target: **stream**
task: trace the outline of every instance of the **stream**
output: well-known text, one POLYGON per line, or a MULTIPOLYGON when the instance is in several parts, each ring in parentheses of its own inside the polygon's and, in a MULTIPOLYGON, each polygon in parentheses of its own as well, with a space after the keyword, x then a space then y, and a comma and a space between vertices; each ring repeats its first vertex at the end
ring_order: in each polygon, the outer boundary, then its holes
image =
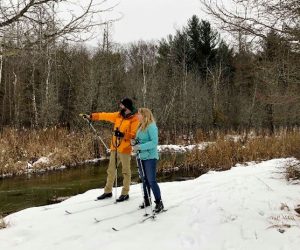
MULTIPOLYGON (((57 198, 68 197, 83 193, 90 189, 103 188, 106 181, 106 171, 108 164, 108 160, 104 160, 94 164, 89 164, 78 167, 48 172, 41 174, 24 175, 8 178, 0 179, 0 215, 4 216, 11 213, 19 211, 26 208, 51 204, 57 202, 57 198)), ((178 180, 182 179, 179 174, 173 173, 171 174, 158 175, 158 182, 178 180)), ((138 182, 138 176, 135 159, 132 159, 132 182, 138 182)), ((121 183, 122 179, 120 171, 119 173, 118 183, 121 183)), ((158 164, 162 164, 163 161, 159 161, 158 164)))

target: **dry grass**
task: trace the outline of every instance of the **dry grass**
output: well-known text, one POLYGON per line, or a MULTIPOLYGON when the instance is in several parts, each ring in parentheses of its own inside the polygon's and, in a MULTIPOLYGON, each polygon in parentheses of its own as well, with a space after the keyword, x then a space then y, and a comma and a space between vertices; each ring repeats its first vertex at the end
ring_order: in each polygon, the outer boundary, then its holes
POLYGON ((6 228, 7 228, 8 225, 7 224, 4 220, 2 216, 0 214, 0 230, 6 228))
MULTIPOLYGON (((93 139, 92 134, 86 131, 82 132, 69 132, 64 129, 51 128, 43 130, 26 130, 4 129, 0 135, 0 176, 24 174, 30 165, 32 172, 63 166, 72 166, 94 157, 93 139), (42 157, 46 157, 50 161, 39 162, 35 162, 42 157)), ((300 159, 300 134, 299 130, 289 132, 284 130, 279 131, 273 137, 253 133, 246 142, 243 139, 244 135, 231 133, 230 135, 217 131, 206 133, 199 130, 194 138, 206 138, 205 141, 216 141, 203 150, 196 150, 179 157, 175 156, 161 162, 159 171, 163 172, 168 171, 184 171, 196 175, 203 174, 210 170, 227 170, 238 163, 244 163, 250 161, 259 161, 282 157, 295 157, 300 159)), ((299 173, 293 167, 288 170, 288 178, 299 177, 299 173)), ((109 139, 110 136, 108 132, 105 137, 109 139)))
POLYGON ((237 163, 243 163, 251 161, 259 161, 283 157, 295 157, 300 159, 300 134, 298 131, 286 132, 280 132, 271 137, 261 136, 254 137, 245 142, 225 139, 224 135, 219 137, 214 144, 212 144, 203 150, 195 150, 187 154, 185 161, 180 167, 181 170, 188 171, 192 171, 198 174, 205 173, 210 170, 215 170, 220 171, 229 169, 237 163))
POLYGON ((300 180, 300 163, 296 163, 289 165, 286 170, 286 178, 288 181, 293 180, 300 180))
POLYGON ((30 163, 33 171, 38 171, 44 169, 62 166, 63 165, 68 166, 82 162, 82 161, 94 158, 93 140, 91 134, 86 132, 82 133, 78 132, 69 132, 64 129, 50 128, 52 129, 38 130, 25 130, 5 129, 0 135, 0 176, 7 175, 17 175, 26 172, 30 163), (35 162, 42 157, 47 157, 50 161, 40 162, 35 162))

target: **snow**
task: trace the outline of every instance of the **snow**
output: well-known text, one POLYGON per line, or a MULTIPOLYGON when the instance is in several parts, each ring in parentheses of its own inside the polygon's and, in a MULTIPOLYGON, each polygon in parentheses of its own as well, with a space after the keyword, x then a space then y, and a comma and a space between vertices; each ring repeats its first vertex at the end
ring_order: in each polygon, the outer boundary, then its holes
POLYGON ((212 142, 203 142, 203 143, 192 145, 182 146, 184 145, 170 145, 172 144, 164 145, 159 145, 158 147, 158 151, 161 152, 177 152, 182 153, 196 149, 196 148, 200 150, 204 150, 208 145, 214 143, 212 142))
POLYGON ((149 219, 143 223, 139 223, 143 216, 144 210, 136 210, 141 200, 141 188, 139 184, 131 186, 130 199, 122 203, 114 204, 114 198, 101 201, 93 201, 97 196, 102 193, 102 189, 91 190, 83 194, 75 196, 61 203, 49 206, 30 208, 5 217, 5 222, 9 224, 8 228, 0 230, 0 249, 11 250, 21 249, 26 250, 63 250, 70 249, 74 250, 143 249, 163 249, 246 250, 264 250, 268 249, 277 250, 295 250, 300 248, 300 218, 294 210, 300 202, 300 192, 299 185, 292 185, 284 179, 285 166, 295 159, 275 159, 257 164, 239 165, 228 171, 220 172, 210 172, 193 180, 181 182, 160 183, 163 200, 168 211, 157 215, 155 221, 149 219), (66 210, 73 213, 67 215, 66 210), (93 218, 97 218, 100 222, 96 222, 93 218), (114 231, 112 227, 118 230, 114 231))
POLYGON ((38 164, 48 164, 50 161, 48 157, 43 157, 39 158, 35 163, 34 161, 33 166, 37 165, 38 164))

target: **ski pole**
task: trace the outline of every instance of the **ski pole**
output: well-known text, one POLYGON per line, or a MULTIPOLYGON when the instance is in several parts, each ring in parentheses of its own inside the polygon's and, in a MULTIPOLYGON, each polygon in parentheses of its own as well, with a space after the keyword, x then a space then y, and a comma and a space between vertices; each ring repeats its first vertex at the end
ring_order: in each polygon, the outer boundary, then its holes
POLYGON ((102 138, 98 133, 94 126, 92 124, 91 120, 87 118, 87 115, 85 114, 79 114, 79 116, 80 116, 85 120, 87 121, 90 127, 93 131, 95 135, 99 138, 101 142, 104 146, 106 150, 106 151, 107 156, 110 152, 110 150, 105 143, 102 138))
POLYGON ((114 134, 116 138, 115 145, 114 143, 115 149, 115 166, 116 170, 115 179, 115 203, 117 203, 117 186, 118 170, 118 149, 121 143, 121 139, 124 135, 123 136, 121 132, 120 133, 118 126, 114 132, 114 134))
MULTIPOLYGON (((139 165, 138 157, 136 154, 136 162, 138 169, 139 176, 141 180, 141 186, 140 184, 141 188, 141 192, 143 197, 145 196, 144 194, 144 190, 143 185, 144 181, 143 178, 145 177, 142 177, 141 169, 140 169, 141 167, 139 165)), ((143 201, 145 213, 145 216, 149 215, 147 214, 147 210, 146 206, 145 199, 142 199, 145 201, 143 201)))
POLYGON ((117 149, 116 147, 115 156, 115 173, 116 171, 115 178, 115 203, 117 203, 117 186, 118 170, 118 164, 117 162, 118 158, 117 153, 117 149))
MULTIPOLYGON (((144 192, 142 191, 145 191, 146 195, 149 200, 151 212, 151 217, 154 218, 155 218, 155 216, 153 210, 152 204, 151 191, 150 193, 146 185, 146 182, 144 169, 142 161, 140 158, 140 152, 138 149, 136 157, 138 167, 140 171, 139 172, 140 178, 142 182, 141 188, 142 192, 143 197, 144 196, 144 192), (147 190, 144 190, 145 188, 147 190)), ((147 214, 146 203, 145 199, 144 198, 144 200, 145 216, 149 215, 147 214)))

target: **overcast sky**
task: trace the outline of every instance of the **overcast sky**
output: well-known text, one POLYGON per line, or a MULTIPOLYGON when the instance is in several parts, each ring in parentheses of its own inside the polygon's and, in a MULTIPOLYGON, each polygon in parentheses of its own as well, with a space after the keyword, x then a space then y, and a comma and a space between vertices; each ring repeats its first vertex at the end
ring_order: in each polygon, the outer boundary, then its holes
MULTIPOLYGON (((189 18, 195 14, 201 19, 205 19, 207 17, 201 12, 200 1, 198 0, 117 0, 110 0, 109 4, 119 2, 119 5, 115 7, 113 12, 108 15, 114 17, 123 16, 121 20, 114 23, 112 33, 112 38, 114 42, 125 43, 141 40, 157 40, 167 36, 169 34, 174 34, 176 29, 186 25, 189 18)), ((100 36, 97 40, 101 40, 100 36)))

